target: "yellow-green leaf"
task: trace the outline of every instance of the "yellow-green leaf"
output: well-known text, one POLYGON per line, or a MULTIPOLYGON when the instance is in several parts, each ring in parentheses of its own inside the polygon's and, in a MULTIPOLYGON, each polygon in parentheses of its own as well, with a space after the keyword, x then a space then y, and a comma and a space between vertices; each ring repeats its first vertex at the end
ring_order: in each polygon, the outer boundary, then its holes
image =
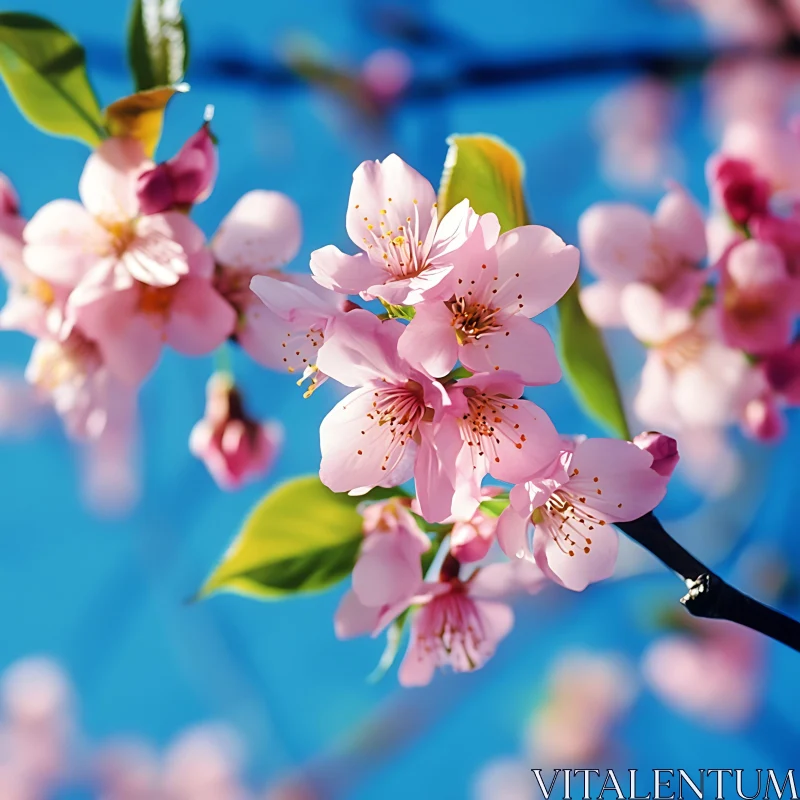
POLYGON ((467 197, 473 209, 480 214, 491 212, 496 213, 503 231, 526 224, 529 220, 523 191, 524 165, 519 155, 499 138, 489 135, 478 134, 474 135, 452 135, 447 140, 449 147, 440 184, 438 201, 441 215, 467 197))
POLYGON ((128 36, 128 57, 137 92, 178 83, 183 80, 188 66, 189 52, 189 41, 185 20, 181 12, 180 0, 134 0, 131 11, 128 36))
MULTIPOLYGON (((258 505, 246 521, 241 531, 199 593, 201 598, 223 590, 264 598, 275 598, 299 592, 320 591, 340 581, 352 571, 363 538, 362 519, 356 508, 365 498, 334 493, 324 486, 316 475, 292 480, 271 491, 258 505)), ((376 490, 365 497, 370 500, 402 493, 397 490, 376 490)))
POLYGON ((579 280, 577 280, 558 303, 560 324, 559 353, 562 366, 573 391, 584 410, 593 418, 618 437, 630 440, 630 433, 612 366, 601 334, 585 315, 579 301, 579 280))
POLYGON ((114 136, 126 136, 139 139, 148 157, 153 157, 162 133, 164 115, 167 104, 176 93, 185 91, 189 88, 184 84, 175 86, 163 87, 142 91, 114 102, 106 110, 106 121, 109 132, 114 136))
POLYGON ((32 124, 48 133, 77 139, 93 147, 99 144, 106 135, 99 103, 87 76, 84 49, 71 35, 47 20, 27 13, 2 12, 0 16, 0 73, 20 111, 32 124))
MULTIPOLYGON (((524 167, 519 155, 500 139, 482 134, 450 136, 448 140, 449 147, 439 191, 439 214, 443 215, 464 198, 468 198, 473 209, 480 214, 493 212, 498 216, 502 232, 529 223, 530 217, 525 203, 523 185, 524 167)), ((572 389, 585 411, 617 436, 629 439, 629 433, 615 376, 601 333, 585 316, 579 302, 579 287, 577 281, 558 304, 560 326, 559 339, 562 366, 572 389)))

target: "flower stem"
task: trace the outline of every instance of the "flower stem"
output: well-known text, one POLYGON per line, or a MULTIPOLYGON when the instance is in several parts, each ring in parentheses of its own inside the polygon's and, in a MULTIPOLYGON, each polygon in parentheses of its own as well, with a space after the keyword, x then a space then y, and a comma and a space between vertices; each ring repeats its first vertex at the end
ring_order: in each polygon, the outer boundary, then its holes
POLYGON ((800 652, 800 622, 750 597, 727 583, 671 537, 653 514, 651 513, 632 521, 616 523, 617 527, 654 555, 683 579, 689 591, 680 601, 693 616, 711 619, 724 619, 750 628, 782 643, 795 650, 800 652))

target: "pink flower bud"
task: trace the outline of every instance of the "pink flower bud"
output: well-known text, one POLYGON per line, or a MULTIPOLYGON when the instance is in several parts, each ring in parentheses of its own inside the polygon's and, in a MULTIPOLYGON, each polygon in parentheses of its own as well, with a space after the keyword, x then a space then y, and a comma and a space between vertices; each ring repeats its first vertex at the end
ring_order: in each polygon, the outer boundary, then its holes
POLYGON ((176 156, 141 174, 137 184, 137 196, 142 213, 148 215, 162 212, 175 207, 187 207, 206 199, 211 192, 216 177, 218 164, 216 148, 207 122, 183 146, 176 156))
POLYGON ((651 467, 655 472, 663 477, 670 477, 677 465, 680 458, 676 439, 657 432, 644 432, 635 437, 633 441, 640 449, 650 453, 654 457, 651 467))
POLYGON ((763 373, 771 390, 784 398, 789 405, 795 406, 800 405, 800 341, 795 341, 786 348, 770 355, 761 362, 763 373))
POLYGON ((13 186, 6 176, 0 173, 0 215, 18 216, 19 212, 19 201, 18 196, 13 186))
POLYGON ((733 221, 738 224, 745 224, 754 216, 761 215, 766 211, 770 193, 769 183, 757 173, 748 161, 722 156, 711 160, 709 164, 709 179, 715 194, 733 221))
POLYGON ((781 438, 785 432, 786 426, 784 415, 776 403, 766 398, 756 398, 747 403, 744 411, 743 426, 746 433, 757 440, 768 442, 774 442, 781 438))
POLYGON ((221 488, 231 490, 239 489, 245 482, 263 477, 271 466, 281 442, 282 434, 281 427, 273 423, 260 423, 248 417, 244 409, 241 396, 230 377, 222 373, 215 373, 208 382, 206 414, 194 427, 190 436, 190 450, 197 457, 204 461, 213 478, 221 488))

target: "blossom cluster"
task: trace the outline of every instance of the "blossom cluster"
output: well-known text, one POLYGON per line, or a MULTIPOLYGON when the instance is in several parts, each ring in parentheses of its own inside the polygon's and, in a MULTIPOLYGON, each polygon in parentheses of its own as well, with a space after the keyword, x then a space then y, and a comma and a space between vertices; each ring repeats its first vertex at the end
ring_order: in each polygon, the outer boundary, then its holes
POLYGON ((648 349, 633 410, 645 424, 696 438, 709 429, 721 429, 736 422, 753 439, 777 440, 785 431, 784 408, 800 404, 800 347, 794 335, 798 312, 798 246, 800 231, 796 192, 800 184, 800 139, 793 131, 770 131, 752 126, 735 126, 724 139, 721 151, 710 159, 707 170, 714 211, 708 220, 682 187, 672 186, 651 216, 638 207, 620 203, 597 204, 584 213, 578 226, 586 264, 599 280, 583 289, 581 299, 585 312, 596 324, 607 327, 627 327, 648 349))
MULTIPOLYGON (((26 332, 37 339, 25 375, 63 418, 68 433, 75 439, 120 441, 134 425, 138 390, 157 363, 165 345, 191 357, 211 353, 231 338, 259 363, 274 367, 284 363, 273 333, 276 321, 248 289, 253 274, 272 274, 295 255, 300 246, 301 226, 297 206, 282 193, 255 190, 243 196, 222 222, 211 243, 189 217, 190 208, 211 194, 217 171, 216 147, 208 122, 171 159, 157 165, 147 157, 138 139, 110 137, 89 157, 79 183, 80 202, 62 199, 46 204, 28 222, 20 215, 18 197, 5 177, 0 182, 0 266, 9 284, 7 302, 0 315, 0 327, 26 332)), ((205 460, 222 486, 231 487, 267 467, 280 440, 275 427, 254 424, 244 413, 240 398, 231 404, 225 396, 225 380, 217 379, 209 393, 209 419, 197 427, 192 440, 193 451, 205 460), (219 419, 220 407, 235 407, 239 417, 219 419)))
POLYGON ((648 434, 633 443, 613 439, 562 439, 545 412, 523 395, 526 387, 556 383, 562 373, 549 332, 532 319, 554 304, 576 280, 580 254, 545 226, 527 225, 502 233, 495 214, 478 215, 465 199, 440 216, 432 184, 394 154, 380 162, 364 162, 355 172, 346 215, 346 232, 360 252, 352 256, 331 245, 312 252, 310 265, 316 288, 268 275, 255 277, 251 286, 270 312, 284 320, 284 331, 275 339, 289 371, 303 370, 316 386, 329 378, 352 389, 328 414, 320 426, 321 481, 334 491, 358 495, 399 486, 414 478, 415 496, 400 495, 376 502, 369 495, 364 504, 364 544, 353 574, 353 586, 337 613, 336 630, 341 637, 381 632, 411 610, 411 640, 399 677, 406 686, 428 683, 437 665, 464 671, 481 666, 513 625, 511 608, 497 599, 517 589, 537 590, 546 577, 576 591, 613 573, 618 541, 610 523, 638 518, 659 504, 678 454, 673 439, 648 434), (432 546, 431 531, 450 533, 436 569, 423 576, 422 561, 432 546), (485 560, 495 542, 511 561, 486 566, 485 560), (486 513, 484 502, 500 493, 501 515, 486 513), (483 484, 486 478, 511 485, 510 494, 483 484), (378 300, 384 313, 375 313, 351 298, 367 303, 378 300))

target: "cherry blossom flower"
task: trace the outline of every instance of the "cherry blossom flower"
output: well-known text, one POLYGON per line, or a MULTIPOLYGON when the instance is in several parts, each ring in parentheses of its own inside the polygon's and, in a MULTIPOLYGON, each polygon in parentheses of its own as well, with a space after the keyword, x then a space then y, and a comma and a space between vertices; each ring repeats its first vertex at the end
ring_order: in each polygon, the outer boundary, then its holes
MULTIPOLYGON (((317 362, 320 370, 345 385, 357 388, 337 404, 323 420, 320 430, 321 461, 320 478, 332 491, 359 493, 376 486, 393 486, 401 484, 416 474, 418 494, 427 497, 436 495, 437 477, 432 466, 436 459, 426 453, 434 449, 432 423, 448 400, 443 387, 426 375, 410 366, 397 354, 397 342, 403 330, 402 324, 393 320, 382 322, 370 312, 356 310, 348 313, 336 332, 320 349, 317 362)), ((421 500, 426 518, 425 501, 421 500)))
POLYGON ((241 396, 230 376, 224 373, 216 373, 208 380, 206 412, 204 418, 195 424, 190 435, 189 446, 192 454, 203 461, 217 484, 223 489, 232 490, 238 489, 246 482, 262 478, 273 464, 283 437, 282 428, 275 423, 259 423, 249 417, 244 408, 241 396))
POLYGON ((707 276, 698 267, 706 256, 705 219, 695 203, 682 189, 675 187, 663 197, 652 217, 636 206, 618 203, 596 204, 583 213, 579 221, 579 236, 581 251, 589 268, 600 279, 581 290, 581 304, 588 317, 599 326, 625 326, 626 320, 623 311, 622 297, 628 286, 642 284, 655 288, 672 305, 687 307, 693 305, 707 276))
POLYGON ((669 634, 655 641, 644 654, 643 673, 650 686, 664 701, 677 710, 713 727, 733 730, 740 728, 756 713, 761 700, 763 672, 763 653, 757 636, 750 629, 725 621, 692 621, 685 633, 669 634))
MULTIPOLYGON (((532 402, 522 398, 524 384, 514 372, 479 373, 448 386, 449 403, 440 422, 435 427, 435 440, 441 453, 458 452, 452 475, 453 514, 464 517, 473 514, 481 500, 480 485, 486 475, 511 483, 519 483, 533 478, 550 465, 557 456, 560 448, 560 438, 546 413, 532 402)), ((440 470, 445 474, 451 465, 443 462, 440 470)))
POLYGON ((186 216, 178 212, 141 216, 136 195, 136 181, 139 174, 152 165, 144 156, 140 143, 131 139, 109 138, 89 157, 80 180, 79 188, 82 204, 69 200, 57 200, 47 204, 36 213, 25 228, 25 263, 32 272, 51 283, 80 287, 75 290, 91 298, 100 287, 112 287, 119 290, 132 288, 135 281, 158 287, 173 285, 189 271, 189 255, 197 248, 193 245, 203 235, 186 216))
POLYGON ((638 434, 633 440, 634 444, 651 454, 653 458, 651 469, 661 476, 668 478, 672 475, 679 461, 679 455, 677 442, 674 438, 658 432, 651 431, 638 434))
POLYGON ((493 587, 484 592, 480 571, 474 578, 466 582, 456 579, 450 581, 422 585, 422 591, 409 602, 408 606, 416 606, 411 615, 409 645, 398 672, 399 683, 406 687, 428 685, 437 668, 450 667, 456 672, 468 672, 481 668, 494 654, 497 646, 513 627, 514 616, 511 607, 496 599, 497 595, 493 587))
POLYGON ((218 168, 217 152, 209 123, 205 123, 198 132, 191 136, 173 158, 141 173, 137 178, 136 193, 141 212, 145 214, 155 214, 173 209, 184 210, 206 199, 212 191, 218 168))
POLYGON ((257 190, 249 192, 241 197, 221 223, 211 243, 211 248, 217 264, 215 283, 217 289, 236 311, 238 319, 234 337, 253 359, 269 368, 286 368, 288 363, 281 360, 287 353, 279 353, 281 341, 286 332, 285 323, 264 308, 264 304, 251 290, 251 282, 254 276, 266 276, 273 279, 303 284, 304 278, 281 272, 281 268, 295 257, 300 247, 302 234, 299 210, 294 202, 283 193, 257 190))
POLYGON ((97 343, 106 364, 119 378, 132 384, 140 383, 155 366, 164 344, 168 344, 181 353, 196 356, 211 352, 225 341, 235 328, 235 312, 212 285, 213 263, 200 234, 197 230, 196 235, 184 243, 188 272, 173 285, 158 287, 136 281, 128 288, 102 287, 90 296, 70 297, 67 310, 67 317, 97 343))
POLYGON ((346 225, 349 237, 363 252, 355 256, 347 255, 331 244, 311 254, 311 270, 321 286, 345 294, 359 294, 365 299, 381 298, 391 304, 413 304, 440 296, 445 290, 446 280, 460 259, 460 251, 475 230, 478 219, 465 200, 454 207, 438 222, 435 190, 428 181, 393 153, 382 161, 365 161, 355 171, 347 210, 346 225))
POLYGON ((509 557, 533 559, 546 575, 559 584, 577 591, 583 590, 588 584, 611 576, 615 565, 618 545, 617 534, 610 523, 633 520, 652 510, 665 495, 667 479, 652 469, 653 456, 630 442, 610 439, 587 439, 564 451, 545 478, 516 485, 510 492, 510 506, 501 514, 497 530, 498 543, 509 557), (533 548, 528 544, 528 529, 530 522, 534 525, 533 548))
POLYGON ((400 353, 435 377, 445 376, 459 359, 471 371, 513 370, 530 386, 554 383, 560 379, 561 371, 552 341, 546 330, 530 319, 548 308, 561 298, 577 277, 579 258, 577 249, 566 244, 552 231, 540 226, 524 226, 504 233, 494 245, 498 223, 493 214, 480 219, 478 231, 463 250, 462 259, 446 283, 454 288, 451 296, 422 302, 400 340, 400 353))
POLYGON ((753 354, 759 354, 777 351, 788 344, 793 334, 797 295, 794 281, 788 273, 782 252, 773 244, 750 239, 733 246, 724 260, 720 285, 722 331, 728 345, 753 354))
POLYGON ((309 395, 328 378, 318 370, 316 363, 317 355, 334 321, 342 316, 349 302, 343 296, 322 288, 307 275, 284 275, 276 276, 255 276, 251 282, 252 290, 266 308, 252 307, 250 317, 263 338, 259 345, 260 362, 274 369, 302 375, 302 380, 311 377, 311 384, 305 396, 309 395))
POLYGON ((365 540, 352 574, 353 591, 362 605, 380 608, 397 603, 412 597, 423 579, 420 556, 430 548, 430 541, 421 530, 407 507, 411 502, 398 497, 368 505, 363 511, 365 540))
POLYGON ((776 441, 786 432, 786 421, 783 409, 787 406, 794 407, 800 406, 800 342, 795 341, 791 345, 760 360, 756 368, 763 385, 761 392, 746 403, 741 424, 746 432, 754 438, 764 441, 776 441))
POLYGON ((51 401, 57 413, 62 417, 68 433, 75 438, 97 438, 112 425, 125 425, 127 420, 116 418, 118 413, 124 416, 126 411, 134 407, 135 387, 120 380, 109 370, 96 343, 88 339, 76 328, 63 341, 47 338, 38 340, 34 346, 25 374, 26 380, 51 401))
MULTIPOLYGON (((453 526, 450 532, 450 553, 461 563, 468 563, 481 561, 486 557, 495 539, 497 524, 497 516, 484 511, 479 507, 470 517, 463 519, 452 519, 453 526)), ((481 494, 482 499, 489 500, 501 491, 496 487, 483 487, 481 494)))

